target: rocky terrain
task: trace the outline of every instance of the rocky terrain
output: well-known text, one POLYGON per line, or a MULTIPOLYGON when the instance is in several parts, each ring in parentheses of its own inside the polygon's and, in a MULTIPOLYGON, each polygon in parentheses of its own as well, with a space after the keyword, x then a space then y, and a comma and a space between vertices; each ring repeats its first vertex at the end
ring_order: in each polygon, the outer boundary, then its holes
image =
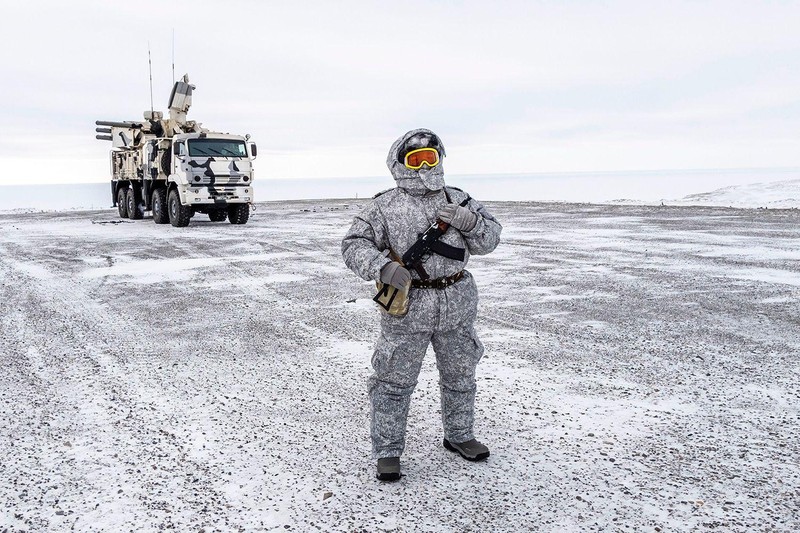
POLYGON ((504 226, 503 241, 494 254, 470 260, 481 294, 478 328, 487 352, 479 368, 477 434, 493 451, 486 463, 469 464, 442 448, 435 364, 430 353, 413 399, 403 479, 394 485, 377 482, 369 455, 366 383, 378 316, 370 299, 374 286, 355 277, 341 262, 339 242, 361 202, 326 200, 259 204, 246 227, 211 222, 199 214, 186 229, 118 219, 112 210, 0 214, 0 531, 612 531, 796 531, 800 526, 800 220, 799 210, 620 206, 517 202, 488 204, 504 226))

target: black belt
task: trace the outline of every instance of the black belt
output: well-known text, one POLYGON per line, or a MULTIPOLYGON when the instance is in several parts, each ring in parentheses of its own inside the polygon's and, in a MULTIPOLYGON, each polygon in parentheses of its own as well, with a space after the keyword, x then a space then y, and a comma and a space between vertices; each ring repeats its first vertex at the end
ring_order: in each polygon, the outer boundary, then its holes
POLYGON ((423 280, 412 279, 411 284, 411 288, 434 289, 444 289, 460 280, 464 274, 463 270, 451 275, 451 276, 433 279, 423 280))

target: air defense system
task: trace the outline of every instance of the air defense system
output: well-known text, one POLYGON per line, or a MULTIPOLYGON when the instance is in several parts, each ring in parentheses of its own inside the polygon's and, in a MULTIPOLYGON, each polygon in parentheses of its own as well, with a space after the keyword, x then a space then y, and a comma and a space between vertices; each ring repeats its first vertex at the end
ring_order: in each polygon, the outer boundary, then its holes
POLYGON ((151 211, 153 220, 157 224, 169 223, 177 227, 187 226, 196 213, 206 213, 211 221, 223 221, 227 219, 233 224, 246 224, 254 198, 252 182, 254 178, 253 161, 257 155, 257 146, 249 141, 250 137, 209 131, 193 120, 187 120, 186 115, 192 103, 192 93, 195 88, 185 75, 173 85, 169 101, 169 118, 165 119, 160 111, 145 111, 143 121, 96 121, 96 139, 111 141, 110 161, 112 205, 116 206, 121 218, 142 219, 146 211, 151 211))

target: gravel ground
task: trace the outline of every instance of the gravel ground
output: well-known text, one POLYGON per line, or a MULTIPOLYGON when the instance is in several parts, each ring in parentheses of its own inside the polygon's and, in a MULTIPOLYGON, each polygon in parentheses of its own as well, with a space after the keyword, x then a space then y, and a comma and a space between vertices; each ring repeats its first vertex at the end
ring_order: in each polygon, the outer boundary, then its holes
POLYGON ((477 434, 493 450, 488 462, 470 464, 441 448, 436 370, 430 353, 412 403, 403 479, 394 485, 377 482, 369 455, 366 381, 378 317, 369 299, 374 288, 351 274, 340 261, 339 242, 359 206, 357 200, 261 203, 246 226, 212 223, 199 214, 186 229, 118 219, 112 210, 0 215, 0 422, 0 531, 522 531, 795 531, 800 529, 800 211, 518 203, 488 204, 504 226, 503 241, 494 254, 470 261, 481 295, 478 326, 487 353, 479 368, 477 434))

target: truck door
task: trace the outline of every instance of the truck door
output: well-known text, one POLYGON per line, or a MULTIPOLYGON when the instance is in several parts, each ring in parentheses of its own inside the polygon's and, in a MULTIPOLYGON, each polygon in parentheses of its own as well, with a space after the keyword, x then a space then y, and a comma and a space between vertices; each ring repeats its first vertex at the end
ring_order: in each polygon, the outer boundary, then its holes
POLYGON ((173 143, 173 173, 178 174, 185 170, 186 154, 187 156, 186 145, 186 141, 178 141, 173 143))
POLYGON ((146 179, 154 180, 157 179, 158 173, 158 168, 156 159, 157 155, 156 141, 150 140, 144 147, 144 154, 145 175, 146 179))

